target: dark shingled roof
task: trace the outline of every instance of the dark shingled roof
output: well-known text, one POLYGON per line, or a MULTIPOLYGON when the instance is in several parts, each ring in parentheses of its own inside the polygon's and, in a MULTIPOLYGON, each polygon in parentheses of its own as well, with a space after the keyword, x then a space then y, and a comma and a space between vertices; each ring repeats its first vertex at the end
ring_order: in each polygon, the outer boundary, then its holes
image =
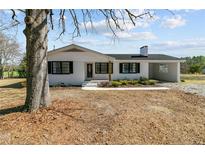
MULTIPOLYGON (((167 55, 161 54, 148 54, 148 56, 143 56, 139 54, 105 54, 103 55, 106 55, 114 58, 118 60, 182 60, 182 59, 175 57, 167 55)), ((80 51, 90 51, 95 52, 101 54, 103 54, 103 53, 98 52, 84 47, 78 46, 80 45, 70 44, 72 45, 68 45, 68 46, 56 49, 53 50, 48 52, 49 54, 53 52, 62 51, 72 51, 72 49, 74 49, 80 51)))
POLYGON ((159 54, 150 54, 147 56, 143 56, 139 54, 107 54, 105 55, 110 56, 116 58, 118 60, 182 60, 179 58, 167 55, 159 54))

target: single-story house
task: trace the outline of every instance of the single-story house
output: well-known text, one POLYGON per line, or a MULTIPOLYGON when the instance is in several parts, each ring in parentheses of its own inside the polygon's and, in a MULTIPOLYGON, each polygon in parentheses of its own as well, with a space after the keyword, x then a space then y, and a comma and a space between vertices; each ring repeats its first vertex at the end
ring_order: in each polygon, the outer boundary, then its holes
MULTIPOLYGON (((91 80, 109 80, 109 74, 111 74, 111 80, 126 79, 138 79, 141 77, 166 81, 176 82, 180 82, 180 65, 181 59, 172 56, 160 54, 148 54, 148 46, 144 46, 140 48, 140 53, 138 54, 105 54, 86 48, 73 44, 50 51, 48 53, 48 64, 49 84, 52 85, 64 84, 65 85, 81 85, 84 81, 91 80)), ((127 53, 128 51, 124 51, 127 53)))

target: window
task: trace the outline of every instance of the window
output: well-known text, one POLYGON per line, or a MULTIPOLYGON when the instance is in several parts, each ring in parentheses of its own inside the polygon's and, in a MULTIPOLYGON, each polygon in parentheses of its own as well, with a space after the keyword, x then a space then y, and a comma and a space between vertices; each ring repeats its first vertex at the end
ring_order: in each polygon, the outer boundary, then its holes
POLYGON ((100 72, 101 74, 105 74, 108 73, 108 64, 106 63, 100 63, 101 67, 100 65, 100 72))
POLYGON ((70 62, 61 62, 62 68, 62 74, 66 74, 70 73, 70 62))
MULTIPOLYGON (((109 72, 109 63, 102 63, 98 62, 100 63, 95 63, 95 73, 98 74, 108 74, 109 72)), ((113 63, 111 63, 111 73, 113 73, 113 63)))
POLYGON ((100 69, 101 66, 100 63, 96 63, 95 66, 95 70, 96 74, 100 74, 101 67, 100 69))
POLYGON ((69 74, 73 73, 73 62, 67 61, 55 61, 51 62, 48 62, 48 73, 51 74, 69 74))
POLYGON ((61 62, 53 62, 52 64, 53 68, 52 72, 54 73, 52 74, 60 74, 61 72, 61 62))
POLYGON ((130 70, 129 68, 130 73, 136 73, 137 71, 137 63, 130 63, 130 70))
POLYGON ((168 64, 159 64, 159 72, 162 73, 168 73, 168 64))
POLYGON ((120 73, 130 74, 133 73, 140 73, 140 63, 120 63, 120 73))
POLYGON ((129 63, 123 63, 122 66, 122 72, 125 73, 129 73, 129 63))

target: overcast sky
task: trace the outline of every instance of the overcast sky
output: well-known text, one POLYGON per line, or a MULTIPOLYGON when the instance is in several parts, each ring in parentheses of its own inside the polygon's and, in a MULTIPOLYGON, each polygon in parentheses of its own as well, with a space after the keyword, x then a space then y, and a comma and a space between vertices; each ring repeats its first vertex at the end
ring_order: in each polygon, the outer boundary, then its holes
MULTIPOLYGON (((118 38, 114 39, 112 33, 107 26, 105 21, 103 17, 99 14, 94 13, 93 24, 95 29, 93 30, 90 24, 91 23, 87 23, 88 33, 86 34, 83 24, 81 24, 81 36, 73 39, 71 34, 73 30, 73 27, 68 13, 65 14, 66 20, 66 33, 59 39, 57 39, 61 31, 58 25, 58 18, 59 10, 54 10, 54 17, 55 29, 49 31, 49 50, 60 47, 66 46, 73 43, 104 53, 139 53, 139 48, 144 45, 149 45, 149 53, 155 54, 156 53, 167 54, 179 57, 199 55, 205 55, 205 10, 172 10, 173 14, 169 11, 165 10, 151 10, 151 13, 154 15, 153 18, 146 17, 143 19, 137 19, 135 27, 128 19, 125 15, 126 25, 127 26, 123 26, 124 31, 121 32, 119 31, 116 32, 118 38)), ((16 33, 17 40, 21 44, 21 48, 25 51, 25 37, 22 32, 25 26, 23 23, 24 14, 17 12, 17 18, 22 24, 18 25, 18 30, 15 28, 8 32, 12 33, 16 33)), ((0 18, 5 21, 9 21, 11 17, 11 10, 5 10, 0 13, 0 18)), ((144 10, 132 10, 137 14, 143 13, 144 10)), ((80 11, 78 9, 77 13, 80 18, 79 22, 82 22, 81 17, 80 11)))

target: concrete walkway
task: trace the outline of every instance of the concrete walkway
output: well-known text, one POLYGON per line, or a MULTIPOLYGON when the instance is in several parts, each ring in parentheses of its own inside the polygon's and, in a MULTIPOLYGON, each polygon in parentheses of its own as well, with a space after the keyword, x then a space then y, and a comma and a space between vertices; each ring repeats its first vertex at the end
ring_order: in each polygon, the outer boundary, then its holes
POLYGON ((91 81, 87 81, 83 82, 82 87, 87 87, 92 88, 90 87, 94 88, 98 87, 98 83, 99 84, 102 82, 108 82, 108 80, 89 80, 91 81))
POLYGON ((82 90, 105 90, 103 91, 112 90, 167 90, 170 88, 164 87, 126 87, 128 88, 121 87, 117 88, 116 86, 116 88, 112 87, 108 88, 110 87, 106 88, 102 87, 98 87, 98 84, 102 82, 106 82, 107 81, 108 83, 108 80, 93 80, 89 81, 85 81, 82 85, 82 90))
POLYGON ((142 91, 151 90, 169 90, 169 88, 165 87, 137 87, 123 88, 124 87, 118 88, 109 88, 95 87, 82 87, 82 90, 144 90, 142 91))

